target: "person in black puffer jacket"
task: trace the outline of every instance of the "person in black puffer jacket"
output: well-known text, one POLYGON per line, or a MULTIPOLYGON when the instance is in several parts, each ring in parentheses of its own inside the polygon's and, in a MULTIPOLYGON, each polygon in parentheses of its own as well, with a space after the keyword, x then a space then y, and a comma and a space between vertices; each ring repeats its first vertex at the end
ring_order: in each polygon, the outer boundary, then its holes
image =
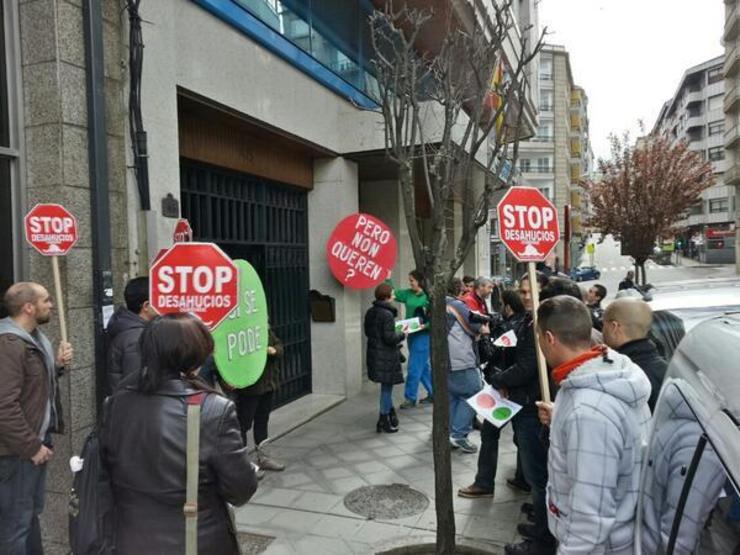
POLYGON ((397 309, 391 304, 394 299, 392 286, 384 282, 375 289, 375 300, 372 307, 367 311, 364 321, 364 331, 367 338, 367 346, 366 359, 369 380, 381 384, 380 401, 380 415, 376 428, 378 433, 382 432, 393 433, 398 431, 398 419, 393 405, 392 394, 393 385, 404 383, 401 365, 403 361, 400 349, 402 342, 406 339, 406 334, 395 331, 395 319, 397 315, 397 309))

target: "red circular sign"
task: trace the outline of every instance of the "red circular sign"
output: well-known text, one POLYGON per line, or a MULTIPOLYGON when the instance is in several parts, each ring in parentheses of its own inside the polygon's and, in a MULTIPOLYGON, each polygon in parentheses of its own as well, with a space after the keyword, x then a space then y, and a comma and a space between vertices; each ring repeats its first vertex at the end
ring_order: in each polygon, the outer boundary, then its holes
POLYGON ((336 226, 327 243, 327 253, 330 269, 337 280, 347 287, 358 289, 372 288, 388 278, 397 257, 397 242, 388 226, 379 219, 364 213, 358 213, 346 217, 336 226))
POLYGON ((78 226, 76 218, 60 204, 37 204, 26 216, 24 220, 26 240, 41 254, 47 256, 66 255, 78 240, 78 226))
POLYGON ((518 260, 524 262, 534 262, 543 261, 556 245, 560 237, 558 217, 556 208, 538 189, 531 187, 511 187, 500 201, 497 207, 499 234, 501 240, 518 260))
POLYGON ((217 245, 210 243, 177 243, 152 265, 150 272, 150 304, 158 314, 189 312, 197 316, 212 330, 238 306, 238 289, 239 271, 232 261, 217 245))
POLYGON ((175 227, 173 237, 173 243, 190 242, 193 240, 193 231, 187 219, 179 219, 175 227))

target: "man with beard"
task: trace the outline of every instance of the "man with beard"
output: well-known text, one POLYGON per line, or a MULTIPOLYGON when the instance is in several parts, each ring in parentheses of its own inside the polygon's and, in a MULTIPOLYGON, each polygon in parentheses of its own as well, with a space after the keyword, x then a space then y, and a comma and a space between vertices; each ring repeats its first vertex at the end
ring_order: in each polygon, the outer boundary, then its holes
POLYGON ((10 287, 4 297, 4 304, 9 316, 0 321, 0 553, 43 553, 39 520, 44 505, 44 489, 47 465, 53 454, 51 433, 63 433, 63 426, 57 380, 64 367, 71 364, 73 353, 70 343, 60 343, 55 357, 50 342, 38 327, 49 322, 53 303, 48 291, 40 285, 32 282, 19 282, 10 287))

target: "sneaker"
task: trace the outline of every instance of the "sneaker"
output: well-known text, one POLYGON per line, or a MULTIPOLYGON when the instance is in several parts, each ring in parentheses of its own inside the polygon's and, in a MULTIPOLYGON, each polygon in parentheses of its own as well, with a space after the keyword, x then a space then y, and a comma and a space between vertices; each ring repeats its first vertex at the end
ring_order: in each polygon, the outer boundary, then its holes
POLYGON ((258 481, 261 481, 265 476, 265 472, 257 465, 255 463, 251 463, 258 481))
POLYGON ((531 487, 525 482, 520 481, 514 478, 511 478, 506 480, 507 485, 514 489, 521 491, 525 493, 531 493, 531 487))
POLYGON ((429 396, 427 396, 419 401, 419 404, 422 405, 432 405, 433 403, 433 397, 429 396))
POLYGON ((557 549, 555 543, 547 543, 528 539, 524 539, 523 541, 517 544, 509 544, 505 546, 504 551, 506 555, 555 555, 557 549))
POLYGON ((415 408, 416 406, 416 401, 405 399, 399 406, 400 409, 408 409, 415 408))
POLYGON ((458 448, 464 453, 470 454, 477 453, 478 449, 476 445, 472 443, 466 438, 450 438, 450 442, 453 448, 458 448))
POLYGON ((283 463, 264 454, 260 453, 258 457, 258 462, 260 469, 271 471, 285 471, 285 466, 283 463))
POLYGON ((457 493, 458 496, 464 498, 493 498, 494 494, 493 491, 489 491, 472 484, 472 485, 459 489, 457 493))

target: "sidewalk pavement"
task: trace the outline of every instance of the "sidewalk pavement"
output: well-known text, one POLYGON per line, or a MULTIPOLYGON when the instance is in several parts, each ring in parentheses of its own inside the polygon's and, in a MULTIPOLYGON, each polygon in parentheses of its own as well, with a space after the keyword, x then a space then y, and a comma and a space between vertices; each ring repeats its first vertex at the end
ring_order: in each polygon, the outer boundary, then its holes
MULTIPOLYGON (((432 407, 399 410, 400 432, 393 434, 377 434, 375 428, 378 412, 378 387, 368 383, 367 390, 271 443, 269 452, 287 464, 285 472, 267 473, 253 499, 243 507, 236 509, 236 521, 245 554, 369 554, 403 545, 433 542, 436 526, 431 435, 432 407), (346 494, 362 486, 405 484, 425 494, 431 502, 422 514, 395 520, 370 520, 349 511, 343 501, 346 494)), ((477 454, 452 453, 452 470, 457 533, 459 540, 488 547, 494 553, 503 552, 503 545, 517 539, 516 524, 525 520, 519 511, 520 504, 529 497, 510 489, 504 481, 514 475, 515 455, 510 424, 502 433, 495 498, 469 500, 456 497, 457 488, 472 484, 476 468, 477 454)), ((477 445, 480 441, 480 435, 475 431, 470 437, 477 445)))

